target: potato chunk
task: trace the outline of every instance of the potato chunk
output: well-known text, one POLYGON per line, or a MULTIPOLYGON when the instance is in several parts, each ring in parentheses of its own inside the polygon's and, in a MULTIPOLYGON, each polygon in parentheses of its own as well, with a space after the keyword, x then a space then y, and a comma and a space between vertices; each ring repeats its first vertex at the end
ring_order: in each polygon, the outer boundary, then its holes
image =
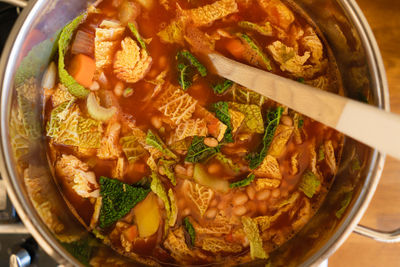
POLYGON ((135 220, 138 227, 139 235, 142 238, 150 236, 157 232, 160 224, 160 212, 156 195, 150 193, 145 199, 134 207, 135 220))

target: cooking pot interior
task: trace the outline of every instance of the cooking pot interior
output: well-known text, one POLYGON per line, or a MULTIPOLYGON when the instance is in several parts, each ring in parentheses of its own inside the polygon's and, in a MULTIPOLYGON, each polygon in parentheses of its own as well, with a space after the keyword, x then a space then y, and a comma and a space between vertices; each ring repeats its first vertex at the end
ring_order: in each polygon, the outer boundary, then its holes
MULTIPOLYGON (((44 71, 56 52, 56 40, 61 28, 70 20, 85 9, 87 3, 80 0, 61 1, 51 0, 37 0, 30 3, 18 20, 2 56, 3 85, 1 100, 2 176, 7 182, 10 196, 24 222, 45 250, 53 256, 61 263, 88 264, 91 258, 91 263, 100 263, 107 258, 111 265, 113 260, 129 262, 91 238, 75 219, 58 193, 48 165, 42 119, 43 103, 46 97, 42 93, 41 82, 44 71), (75 249, 85 243, 84 252, 75 249)), ((348 138, 345 142, 339 172, 323 206, 303 230, 288 242, 271 254, 270 261, 273 266, 308 265, 319 262, 332 253, 349 233, 364 211, 378 181, 384 158, 374 150, 348 138)), ((380 57, 375 52, 364 32, 368 28, 354 3, 329 0, 296 0, 294 5, 299 5, 313 20, 323 33, 335 56, 339 66, 346 96, 384 108, 388 106, 383 70, 379 63, 380 57)))

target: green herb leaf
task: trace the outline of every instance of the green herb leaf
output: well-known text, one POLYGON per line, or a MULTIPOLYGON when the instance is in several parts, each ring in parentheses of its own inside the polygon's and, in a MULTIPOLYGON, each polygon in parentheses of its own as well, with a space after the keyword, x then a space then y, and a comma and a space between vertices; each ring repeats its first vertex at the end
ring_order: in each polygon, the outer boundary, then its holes
POLYGON ((234 142, 232 132, 232 127, 231 120, 228 108, 229 106, 227 102, 219 101, 221 102, 214 103, 213 106, 212 106, 217 118, 223 123, 227 126, 227 128, 224 135, 224 141, 228 143, 230 143, 234 142))
POLYGON ((146 50, 147 48, 146 49, 146 44, 145 42, 139 33, 137 29, 133 23, 128 23, 128 27, 132 33, 139 43, 142 48, 146 50))
POLYGON ((249 174, 246 178, 236 182, 234 182, 230 184, 230 188, 243 187, 247 186, 255 179, 255 175, 253 174, 249 174))
POLYGON ((178 157, 169 149, 161 139, 161 138, 156 135, 150 130, 148 130, 146 138, 146 144, 155 148, 161 152, 166 156, 174 159, 178 159, 178 157))
POLYGON ((355 156, 351 161, 350 170, 353 174, 354 173, 361 170, 361 167, 360 162, 358 158, 358 156, 355 156))
POLYGON ((195 136, 193 139, 186 156, 185 161, 193 163, 202 162, 206 161, 209 158, 220 151, 220 150, 219 146, 215 147, 210 147, 204 144, 204 141, 205 137, 195 136))
POLYGON ((185 91, 192 85, 192 81, 193 75, 190 74, 190 66, 186 65, 183 63, 179 63, 177 67, 178 69, 179 76, 179 80, 178 81, 184 91, 185 91))
POLYGON ((249 165, 251 169, 256 169, 263 161, 268 151, 274 136, 276 129, 279 124, 283 109, 282 107, 277 107, 275 111, 272 111, 268 112, 267 117, 267 127, 266 127, 264 136, 262 141, 262 145, 261 149, 259 153, 253 153, 248 155, 247 158, 249 161, 249 165))
POLYGON ((190 238, 190 242, 193 247, 195 243, 196 235, 195 230, 188 217, 185 217, 183 220, 183 224, 185 228, 188 233, 190 238))
POLYGON ((177 66, 179 76, 178 79, 179 83, 181 86, 183 90, 187 90, 192 84, 194 76, 196 71, 204 78, 207 74, 207 70, 204 65, 201 64, 195 56, 188 51, 187 50, 183 50, 178 52, 176 58, 178 63, 177 66))
POLYGON ((59 77, 62 84, 66 86, 71 94, 79 98, 83 98, 87 96, 90 91, 81 85, 69 74, 65 68, 64 56, 65 56, 68 47, 74 33, 74 32, 86 17, 87 13, 83 13, 83 14, 74 19, 74 20, 65 26, 62 31, 58 43, 59 54, 58 67, 59 77))
POLYGON ((214 85, 212 87, 215 94, 222 94, 224 93, 232 87, 234 83, 230 80, 226 79, 222 82, 214 85))
POLYGON ((253 39, 252 39, 246 34, 242 33, 238 36, 247 43, 255 52, 261 59, 263 62, 267 70, 270 71, 272 70, 271 63, 267 56, 264 53, 260 47, 255 43, 253 39))
POLYGON ((262 35, 267 36, 272 36, 273 32, 272 33, 272 28, 269 22, 267 22, 263 25, 260 25, 252 22, 246 21, 241 21, 237 24, 241 27, 248 30, 252 30, 257 32, 262 35))
POLYGON ((299 188, 307 197, 312 198, 316 192, 321 183, 317 176, 312 172, 308 170, 304 173, 303 173, 301 182, 300 183, 299 188))
POLYGON ((150 191, 149 189, 143 189, 145 188, 131 186, 120 181, 116 179, 112 179, 102 176, 100 178, 100 194, 102 197, 102 206, 100 211, 99 222, 99 226, 102 228, 108 227, 118 220, 124 216, 137 204, 144 199, 150 191))
POLYGON ((353 191, 349 191, 351 192, 347 192, 344 194, 344 198, 341 202, 341 207, 335 214, 335 216, 339 219, 341 218, 349 205, 352 199, 353 193, 353 191))
POLYGON ((304 84, 305 83, 305 79, 302 77, 301 77, 297 79, 297 81, 304 84))

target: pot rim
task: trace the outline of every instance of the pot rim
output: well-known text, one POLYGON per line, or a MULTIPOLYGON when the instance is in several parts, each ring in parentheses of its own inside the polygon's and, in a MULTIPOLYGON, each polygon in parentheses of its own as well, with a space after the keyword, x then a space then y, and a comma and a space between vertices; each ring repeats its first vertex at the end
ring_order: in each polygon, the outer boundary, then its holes
MULTIPOLYGON (((82 265, 67 252, 42 221, 26 195, 19 188, 24 185, 17 177, 13 169, 14 161, 7 155, 12 155, 12 150, 8 141, 10 111, 13 82, 17 62, 18 54, 22 47, 23 42, 40 11, 47 5, 45 0, 30 1, 28 5, 19 16, 6 42, 0 62, 0 79, 1 83, 0 116, 1 123, 0 136, 0 173, 6 184, 8 195, 24 224, 43 249, 59 263, 63 264, 82 265)), ((385 155, 374 149, 371 154, 371 160, 366 179, 357 200, 344 221, 323 247, 322 247, 302 264, 302 266, 319 265, 342 245, 361 219, 369 204, 379 182, 385 161, 385 155)), ((357 30, 366 53, 372 82, 371 87, 375 88, 376 104, 379 108, 390 111, 388 84, 382 58, 377 43, 370 27, 355 0, 336 0, 345 11, 357 30)))

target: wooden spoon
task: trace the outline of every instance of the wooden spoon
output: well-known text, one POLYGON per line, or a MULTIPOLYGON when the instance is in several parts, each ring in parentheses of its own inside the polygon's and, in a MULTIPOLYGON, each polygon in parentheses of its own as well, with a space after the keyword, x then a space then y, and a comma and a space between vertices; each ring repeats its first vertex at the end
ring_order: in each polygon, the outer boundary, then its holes
POLYGON ((400 116, 384 111, 373 106, 362 103, 279 76, 235 61, 211 52, 208 56, 217 74, 232 81, 248 88, 262 95, 286 106, 335 129, 365 144, 375 148, 400 160, 400 116))

